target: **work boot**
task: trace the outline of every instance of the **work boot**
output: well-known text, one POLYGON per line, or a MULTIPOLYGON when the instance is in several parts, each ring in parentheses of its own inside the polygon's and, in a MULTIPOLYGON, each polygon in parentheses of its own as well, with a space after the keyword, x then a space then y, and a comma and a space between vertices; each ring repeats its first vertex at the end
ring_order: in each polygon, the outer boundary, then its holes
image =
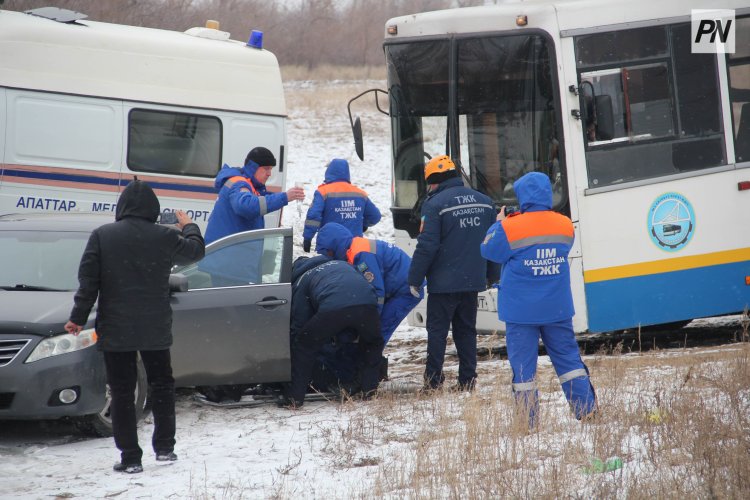
POLYGON ((167 462, 176 461, 178 457, 177 456, 174 452, 157 452, 156 455, 156 461, 165 462, 167 462))
POLYGON ((143 472, 143 466, 139 463, 126 464, 119 462, 114 464, 113 469, 114 471, 127 473, 130 474, 139 473, 143 472))
POLYGON ((460 381, 450 389, 454 392, 473 392, 475 388, 476 383, 476 379, 472 379, 467 382, 462 382, 460 381))
POLYGON ((302 407, 305 400, 299 401, 295 399, 282 394, 277 397, 276 403, 277 407, 292 410, 298 409, 302 407))
POLYGON ((442 384, 430 384, 425 382, 421 389, 419 390, 419 394, 427 396, 431 396, 440 391, 442 391, 443 387, 442 384))

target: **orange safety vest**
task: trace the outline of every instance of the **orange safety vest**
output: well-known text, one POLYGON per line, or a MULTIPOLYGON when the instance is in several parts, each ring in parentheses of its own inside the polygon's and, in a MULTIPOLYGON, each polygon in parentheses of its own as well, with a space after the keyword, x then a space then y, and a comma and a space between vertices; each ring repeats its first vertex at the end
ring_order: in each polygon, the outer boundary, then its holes
POLYGON ((317 191, 320 193, 324 200, 330 196, 333 197, 358 197, 367 198, 367 193, 363 190, 345 181, 336 181, 336 182, 318 185, 317 191))
POLYGON ((501 222, 511 249, 518 249, 536 244, 553 243, 572 244, 574 236, 574 227, 570 219, 563 215, 552 211, 541 211, 537 212, 525 212, 517 216, 508 217, 501 222))
POLYGON ((359 253, 365 252, 376 253, 376 240, 372 240, 364 237, 354 237, 350 246, 346 253, 347 261, 350 264, 354 265, 354 260, 359 253))
POLYGON ((236 183, 242 182, 249 184, 250 188, 249 190, 246 188, 240 188, 240 191, 252 191, 255 196, 261 196, 253 184, 251 180, 246 177, 239 175, 241 176, 234 176, 230 178, 225 182, 224 187, 230 188, 236 183))

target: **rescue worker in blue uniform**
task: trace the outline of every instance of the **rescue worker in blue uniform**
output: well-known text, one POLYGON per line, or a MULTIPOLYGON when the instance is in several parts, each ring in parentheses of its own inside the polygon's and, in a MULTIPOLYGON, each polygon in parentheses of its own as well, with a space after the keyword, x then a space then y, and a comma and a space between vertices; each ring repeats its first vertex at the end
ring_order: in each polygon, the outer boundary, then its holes
POLYGON ((292 379, 280 406, 301 407, 317 361, 318 355, 325 343, 335 338, 339 333, 346 332, 357 338, 359 355, 357 361, 357 379, 362 395, 371 396, 378 387, 382 354, 384 343, 380 333, 380 322, 375 291, 360 274, 345 262, 334 260, 327 256, 319 255, 312 258, 301 257, 294 263, 292 276, 291 355, 292 379))
POLYGON ((535 426, 538 407, 538 394, 535 378, 537 368, 538 342, 541 338, 554 367, 563 391, 575 416, 579 420, 593 414, 597 408, 597 401, 588 370, 580 356, 572 325, 574 310, 570 281, 570 271, 567 257, 574 240, 574 228, 570 219, 552 210, 552 189, 549 177, 539 172, 531 172, 518 179, 513 186, 520 205, 520 211, 507 217, 503 207, 481 246, 481 254, 489 260, 503 264, 498 293, 498 316, 506 325, 506 337, 508 357, 513 371, 513 391, 517 402, 523 404, 529 416, 529 427, 535 426))
POLYGON ((452 335, 459 359, 458 382, 456 388, 460 390, 473 390, 477 374, 476 322, 478 305, 478 292, 485 290, 497 280, 499 268, 494 263, 489 266, 480 253, 480 246, 489 227, 494 223, 496 214, 493 202, 489 197, 464 185, 457 169, 450 157, 443 155, 431 159, 425 166, 424 172, 428 195, 422 206, 420 230, 408 277, 409 286, 418 287, 427 277, 427 312, 426 325, 428 337, 426 366, 424 374, 425 390, 440 388, 444 382, 443 365, 449 329, 452 325, 452 335))
MULTIPOLYGON (((264 215, 280 209, 291 201, 304 199, 304 190, 300 187, 290 188, 287 192, 271 193, 267 190, 265 184, 272 174, 272 170, 276 163, 274 155, 265 147, 257 147, 248 152, 243 168, 235 168, 224 164, 215 179, 215 186, 219 193, 206 228, 206 244, 236 233, 265 228, 264 215)), ((235 286, 259 283, 262 278, 262 262, 263 244, 261 240, 235 248, 230 247, 223 251, 210 254, 200 262, 199 266, 201 270, 211 276, 211 286, 235 286), (219 262, 230 260, 236 263, 231 273, 227 275, 227 266, 219 262)))
POLYGON ((304 190, 300 187, 293 187, 285 192, 272 193, 267 190, 266 183, 272 174, 272 170, 277 162, 272 152, 263 147, 256 147, 248 153, 243 167, 239 168, 231 167, 225 164, 221 169, 215 179, 215 186, 219 193, 206 228, 206 244, 235 233, 256 229, 265 228, 264 219, 265 214, 281 209, 291 201, 304 199, 304 190))
POLYGON ((319 186, 314 194, 312 203, 307 213, 303 234, 303 248, 306 253, 310 251, 312 239, 320 228, 330 222, 336 222, 349 229, 353 236, 363 236, 363 232, 380 221, 381 214, 378 208, 369 198, 365 191, 351 184, 349 166, 348 162, 343 159, 333 159, 326 168, 324 183, 319 186))
POLYGON ((407 277, 411 259, 405 252, 394 245, 383 241, 353 236, 348 229, 337 223, 329 223, 320 229, 317 237, 316 248, 317 253, 345 261, 354 266, 374 288, 376 292, 380 314, 382 337, 386 345, 394 331, 405 317, 419 302, 423 296, 423 284, 411 292, 407 281, 407 277))

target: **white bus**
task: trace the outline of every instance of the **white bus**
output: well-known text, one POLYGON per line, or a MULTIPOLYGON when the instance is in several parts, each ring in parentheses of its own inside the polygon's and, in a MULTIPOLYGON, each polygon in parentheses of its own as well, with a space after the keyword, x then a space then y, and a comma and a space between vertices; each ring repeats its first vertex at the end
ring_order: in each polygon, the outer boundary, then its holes
MULTIPOLYGON (((118 194, 135 176, 150 183, 159 197, 163 211, 183 209, 204 228, 216 197, 213 179, 223 163, 241 167, 248 151, 256 146, 265 146, 276 154, 278 164, 268 185, 270 191, 283 191, 285 182, 286 106, 277 58, 259 45, 230 40, 230 35, 215 28, 192 28, 185 33, 87 21, 84 14, 47 7, 24 13, 0 10, 0 214, 30 211, 114 211, 118 194)), ((279 226, 279 212, 268 215, 268 227, 279 226)))
MULTIPOLYGON (((393 214, 397 245, 412 250, 419 227, 412 211, 424 188, 422 169, 426 155, 448 154, 462 167, 468 182, 501 205, 517 205, 511 183, 528 171, 540 171, 549 175, 554 187, 554 209, 571 217, 576 227, 576 243, 570 254, 576 332, 598 332, 688 321, 695 318, 743 312, 750 302, 750 0, 582 0, 532 1, 422 13, 390 19, 385 26, 385 49, 393 161, 393 214), (695 15, 707 22, 691 24, 692 9, 712 9, 695 15), (698 53, 696 40, 706 45, 714 53, 698 53)), ((493 291, 481 294, 478 329, 504 330, 496 315, 496 298, 493 291)), ((410 315, 410 324, 425 324, 425 301, 410 315)))

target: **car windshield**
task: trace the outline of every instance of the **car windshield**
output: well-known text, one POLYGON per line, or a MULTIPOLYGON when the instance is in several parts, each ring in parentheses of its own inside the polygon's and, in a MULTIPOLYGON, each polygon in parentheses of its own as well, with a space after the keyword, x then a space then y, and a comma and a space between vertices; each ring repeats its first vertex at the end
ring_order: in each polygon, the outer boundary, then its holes
POLYGON ((77 274, 80 261, 90 234, 85 232, 0 231, 0 287, 7 290, 74 290, 78 288, 77 274))

